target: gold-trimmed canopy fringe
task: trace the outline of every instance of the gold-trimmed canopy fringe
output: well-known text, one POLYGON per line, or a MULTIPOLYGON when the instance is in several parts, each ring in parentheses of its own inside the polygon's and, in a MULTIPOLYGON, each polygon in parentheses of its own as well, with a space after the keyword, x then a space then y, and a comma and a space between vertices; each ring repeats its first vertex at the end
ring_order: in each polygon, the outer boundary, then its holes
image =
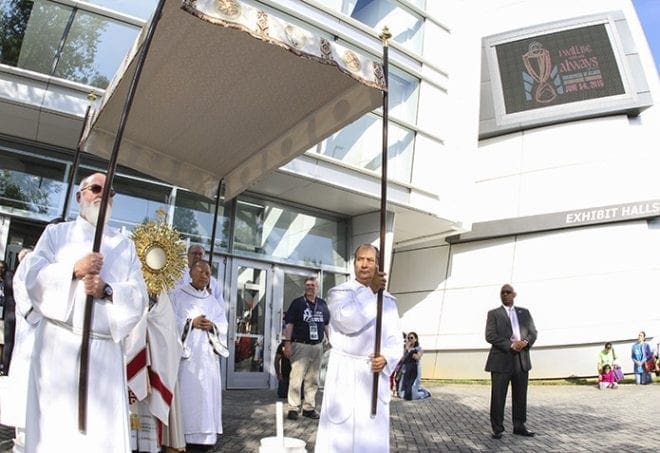
MULTIPOLYGON (((382 91, 385 87, 382 65, 332 41, 248 4, 235 0, 167 0, 145 63, 119 152, 119 163, 213 199, 219 179, 225 181, 225 199, 231 199, 269 173, 380 105, 382 91)), ((145 39, 143 33, 105 93, 100 106, 88 122, 81 143, 83 150, 108 159, 129 83, 136 66, 136 54, 145 39)))

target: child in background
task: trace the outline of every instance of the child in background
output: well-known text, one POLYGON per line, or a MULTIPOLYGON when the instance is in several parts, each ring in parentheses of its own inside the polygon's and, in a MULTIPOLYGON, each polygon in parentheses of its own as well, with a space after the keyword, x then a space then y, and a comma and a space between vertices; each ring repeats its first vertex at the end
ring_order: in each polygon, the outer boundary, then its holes
POLYGON ((617 383, 622 381, 624 378, 624 374, 622 370, 621 366, 618 360, 614 360, 614 361, 612 365, 612 371, 615 376, 616 380, 617 383))
POLYGON ((611 365, 603 365, 602 372, 599 376, 599 389, 604 389, 609 388, 614 389, 618 388, 618 385, 616 377, 610 366, 611 365))

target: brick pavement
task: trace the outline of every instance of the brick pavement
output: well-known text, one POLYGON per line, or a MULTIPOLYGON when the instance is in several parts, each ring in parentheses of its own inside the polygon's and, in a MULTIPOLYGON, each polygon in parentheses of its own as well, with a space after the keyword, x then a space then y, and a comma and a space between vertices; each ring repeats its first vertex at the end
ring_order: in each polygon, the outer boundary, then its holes
MULTIPOLYGON (((426 387, 432 392, 432 399, 410 402, 396 399, 391 406, 391 453, 434 452, 608 452, 657 452, 660 445, 660 382, 647 386, 623 385, 617 390, 600 390, 590 386, 562 385, 531 385, 529 389, 528 428, 537 432, 536 438, 524 438, 510 434, 510 408, 507 404, 506 425, 507 430, 502 440, 491 440, 488 416, 489 385, 430 384, 426 387)), ((260 438, 275 435, 274 415, 275 391, 235 390, 224 393, 224 433, 214 452, 257 452, 260 438)), ((305 439, 309 451, 313 451, 317 422, 302 417, 297 421, 285 421, 285 435, 305 439)), ((10 429, 2 427, 0 431, 0 453, 7 451, 10 429)))

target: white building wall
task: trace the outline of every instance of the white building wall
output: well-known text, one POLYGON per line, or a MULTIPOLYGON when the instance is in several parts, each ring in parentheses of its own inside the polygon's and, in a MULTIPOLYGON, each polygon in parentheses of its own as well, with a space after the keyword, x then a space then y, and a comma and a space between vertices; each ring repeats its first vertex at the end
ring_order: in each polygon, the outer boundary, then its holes
MULTIPOLYGON (((660 295, 660 222, 641 220, 523 235, 449 245, 445 243, 395 249, 390 290, 397 295, 405 331, 416 330, 427 353, 423 359, 423 376, 429 378, 488 378, 483 369, 489 345, 484 340, 486 312, 499 305, 499 287, 511 281, 518 294, 516 304, 530 308, 540 334, 533 353, 532 378, 595 375, 596 355, 606 341, 612 341, 627 373, 632 371, 630 345, 641 329, 660 342, 660 309, 656 300, 660 295)), ((634 119, 621 115, 576 121, 517 132, 479 142, 477 152, 470 154, 467 139, 458 139, 472 160, 472 188, 467 217, 474 223, 660 198, 660 155, 657 151, 660 135, 660 92, 656 68, 631 3, 627 0, 557 1, 549 8, 540 9, 535 1, 499 1, 479 2, 480 8, 466 8, 465 14, 455 14, 451 33, 464 38, 463 51, 477 53, 463 56, 462 65, 452 64, 449 72, 451 105, 462 104, 479 105, 478 81, 481 37, 542 23, 622 9, 627 19, 656 104, 634 119)), ((470 135, 475 141, 478 134, 478 114, 464 106, 464 115, 453 115, 447 130, 470 135)), ((446 146, 451 145, 451 131, 446 146)))

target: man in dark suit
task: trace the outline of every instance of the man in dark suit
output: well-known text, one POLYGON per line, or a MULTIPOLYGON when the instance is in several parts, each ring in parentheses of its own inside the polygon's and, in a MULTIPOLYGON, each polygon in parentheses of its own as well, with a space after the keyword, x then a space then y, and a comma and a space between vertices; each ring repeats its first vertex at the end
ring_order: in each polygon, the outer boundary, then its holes
POLYGON ((531 315, 527 309, 513 306, 516 293, 511 285, 506 284, 501 287, 500 296, 502 306, 488 312, 485 333, 486 341, 492 345, 486 364, 485 370, 491 372, 491 386, 490 419, 493 433, 492 438, 500 439, 504 430, 504 410, 509 381, 512 388, 512 406, 513 434, 531 437, 535 434, 525 428, 528 379, 528 373, 531 368, 531 363, 529 351, 537 337, 537 332, 531 315))

